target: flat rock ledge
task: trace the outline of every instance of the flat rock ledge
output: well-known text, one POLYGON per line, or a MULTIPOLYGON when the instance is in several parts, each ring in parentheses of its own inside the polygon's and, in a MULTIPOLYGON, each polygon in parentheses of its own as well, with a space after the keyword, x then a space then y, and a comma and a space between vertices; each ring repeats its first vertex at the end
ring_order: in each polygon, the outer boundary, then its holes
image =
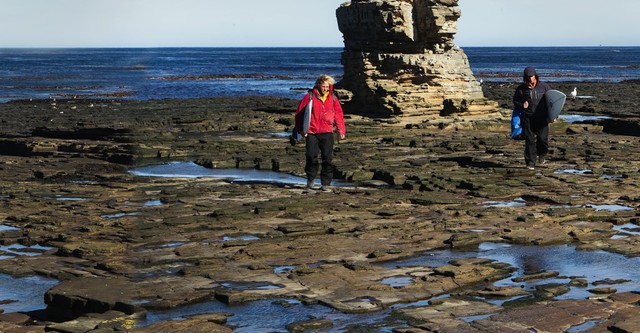
MULTIPOLYGON (((60 101, 53 113, 47 101, 28 101, 0 104, 0 112, 15 115, 0 122, 0 139, 8 149, 0 153, 0 227, 0 273, 16 277, 37 276, 59 279, 59 283, 41 295, 47 310, 24 313, 0 313, 0 332, 233 331, 232 313, 223 312, 150 323, 144 317, 152 311, 180 309, 188 305, 219 301, 232 305, 256 300, 295 299, 306 305, 322 305, 347 313, 388 313, 374 325, 400 320, 404 326, 393 328, 399 332, 528 332, 532 331, 561 332, 584 325, 597 332, 638 332, 639 293, 621 291, 613 269, 611 279, 592 281, 562 272, 530 272, 508 289, 493 283, 512 277, 517 266, 481 258, 456 258, 437 265, 394 266, 394 262, 444 250, 460 251, 488 243, 540 246, 556 244, 574 244, 577 251, 603 250, 629 257, 638 257, 639 194, 640 136, 609 132, 601 121, 571 124, 559 121, 551 125, 552 145, 548 164, 531 171, 522 166, 522 142, 509 140, 506 119, 470 121, 467 126, 420 123, 403 125, 355 115, 347 116, 348 139, 339 143, 335 149, 336 177, 347 183, 328 192, 306 189, 300 184, 243 183, 211 178, 141 177, 128 172, 132 166, 193 160, 210 168, 251 168, 302 176, 304 147, 278 134, 290 130, 295 101, 272 98, 227 98, 219 99, 146 101, 60 101), (559 300, 555 297, 577 288, 590 293, 588 299, 559 300), (599 210, 592 206, 602 204, 624 207, 620 210, 599 210), (420 306, 389 311, 389 307, 415 303, 420 306), (490 302, 496 299, 506 300, 502 306, 490 302), (517 207, 494 205, 515 202, 517 207), (526 282, 536 288, 518 288, 526 282), (561 283, 547 283, 549 277, 561 283)), ((622 97, 633 83, 584 85, 598 88, 603 99, 568 101, 569 110, 593 109, 592 113, 613 116, 630 124, 638 124, 634 101, 622 97)), ((289 324, 290 331, 322 330, 337 324, 321 319, 289 324)), ((512 89, 486 85, 487 93, 504 105, 512 89)), ((0 300, 0 309, 15 300, 0 300)))

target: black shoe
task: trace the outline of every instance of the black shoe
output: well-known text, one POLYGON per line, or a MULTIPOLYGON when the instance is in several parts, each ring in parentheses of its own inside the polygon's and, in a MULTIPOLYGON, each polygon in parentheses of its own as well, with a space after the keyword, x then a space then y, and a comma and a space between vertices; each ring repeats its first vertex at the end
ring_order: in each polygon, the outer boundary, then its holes
POLYGON ((536 169, 535 168, 535 164, 533 163, 527 163, 527 169, 532 170, 536 169))
POLYGON ((332 188, 331 187, 327 185, 324 185, 320 187, 320 190, 324 192, 332 192, 332 188))
POLYGON ((538 159, 538 164, 543 165, 547 163, 546 157, 544 156, 539 156, 538 159))

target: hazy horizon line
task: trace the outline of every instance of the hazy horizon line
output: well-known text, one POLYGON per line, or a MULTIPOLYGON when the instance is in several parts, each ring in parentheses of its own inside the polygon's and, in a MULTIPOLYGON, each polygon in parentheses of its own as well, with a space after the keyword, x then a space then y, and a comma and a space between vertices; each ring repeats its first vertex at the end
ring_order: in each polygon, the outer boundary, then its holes
MULTIPOLYGON (((13 49, 168 49, 191 48, 213 49, 216 48, 235 48, 239 49, 246 48, 312 48, 321 49, 344 48, 344 46, 5 46, 0 46, 0 50, 13 49)), ((572 48, 597 47, 619 47, 623 48, 640 47, 639 45, 605 45, 601 44, 599 45, 455 45, 461 48, 466 48, 470 47, 479 48, 485 47, 498 48, 572 48)))

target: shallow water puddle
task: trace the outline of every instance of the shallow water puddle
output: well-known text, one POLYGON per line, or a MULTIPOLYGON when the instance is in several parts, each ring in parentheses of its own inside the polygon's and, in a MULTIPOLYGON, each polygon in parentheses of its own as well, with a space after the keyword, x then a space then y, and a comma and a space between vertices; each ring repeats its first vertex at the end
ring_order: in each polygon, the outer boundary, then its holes
POLYGON ((290 132, 285 131, 283 132, 276 132, 270 133, 268 134, 272 137, 281 138, 287 138, 291 137, 292 133, 290 132))
POLYGON ((606 119, 611 119, 611 117, 605 116, 601 116, 581 115, 560 115, 559 118, 564 121, 568 123, 572 123, 590 121, 594 121, 606 119))
POLYGON ((414 284, 414 279, 409 276, 393 276, 391 277, 385 278, 381 280, 380 279, 380 283, 388 285, 395 288, 396 287, 401 287, 408 286, 414 284))
POLYGON ((223 243, 224 242, 235 241, 252 241, 259 240, 260 238, 256 236, 250 235, 242 235, 238 236, 226 236, 222 238, 223 243))
MULTIPOLYGON (((621 255, 600 251, 576 251, 574 246, 569 245, 547 246, 533 246, 513 245, 502 243, 482 243, 477 249, 470 251, 447 250, 433 251, 422 256, 385 263, 381 265, 390 269, 401 267, 422 266, 436 267, 448 264, 451 260, 463 258, 487 258, 516 267, 518 271, 509 278, 494 282, 496 286, 520 287, 532 293, 538 285, 545 285, 556 283, 569 286, 570 278, 579 277, 587 280, 588 285, 584 287, 571 286, 567 293, 555 297, 555 299, 581 299, 594 295, 586 290, 593 288, 595 282, 606 280, 618 280, 623 282, 610 285, 620 292, 640 290, 636 282, 640 279, 640 258, 627 258, 621 255), (528 273, 541 271, 558 272, 559 276, 545 279, 515 282, 512 280, 528 273)), ((229 318, 228 324, 237 327, 233 332, 256 332, 261 331, 286 332, 286 325, 293 322, 315 318, 332 320, 334 325, 330 331, 341 332, 351 325, 366 325, 385 321, 394 309, 419 306, 429 306, 429 301, 449 296, 443 295, 427 300, 423 300, 409 304, 396 304, 385 310, 373 313, 355 314, 345 314, 322 305, 306 305, 294 300, 264 300, 230 306, 216 301, 164 312, 150 311, 147 318, 141 325, 146 325, 162 320, 183 318, 190 315, 217 312, 233 312, 233 316, 229 318)), ((279 286, 268 283, 247 283, 225 282, 224 287, 235 289, 275 288, 279 286)), ((394 276, 380 281, 392 284, 400 288, 410 279, 406 276, 394 276)), ((396 322, 377 328, 376 332, 392 332, 394 328, 405 326, 404 322, 396 322)), ((498 305, 530 296, 517 296, 506 299, 482 299, 489 303, 498 305)), ((296 266, 277 266, 273 270, 276 274, 286 273, 296 266)), ((485 315, 460 317, 461 320, 470 321, 485 318, 485 315)), ((352 301, 371 303, 371 299, 361 298, 352 301)))
POLYGON ((614 226, 613 229, 614 230, 618 232, 618 233, 610 238, 614 239, 626 238, 634 235, 640 235, 640 226, 634 224, 628 223, 627 224, 614 226))
POLYGON ((12 245, 0 246, 0 253, 4 253, 10 255, 5 257, 0 257, 0 259, 6 259, 14 256, 11 255, 20 256, 37 256, 49 250, 54 249, 51 247, 47 247, 38 245, 28 246, 23 245, 19 244, 10 244, 12 245))
POLYGON ((265 282, 247 282, 241 281, 243 282, 227 282, 221 283, 221 287, 222 286, 227 289, 238 290, 267 290, 280 289, 285 287, 282 285, 278 285, 265 282))
MULTIPOLYGON (((581 277, 587 280, 589 284, 597 281, 609 279, 614 280, 625 280, 630 281, 612 285, 618 292, 639 291, 640 287, 634 281, 640 280, 640 258, 627 258, 618 254, 601 251, 576 251, 575 246, 569 245, 545 246, 535 246, 513 245, 497 243, 482 243, 477 250, 469 251, 446 250, 434 251, 422 256, 383 264, 384 267, 391 268, 417 266, 428 266, 435 267, 445 265, 451 260, 459 258, 485 258, 508 264, 519 270, 509 278, 495 282, 496 286, 522 287, 525 291, 531 291, 535 289, 536 285, 554 283, 568 284, 571 277, 581 277), (512 279, 524 276, 525 272, 544 272, 560 272, 558 277, 541 280, 533 280, 515 283, 512 279)), ((580 288, 572 286, 568 292, 554 298, 559 299, 581 299, 593 295, 586 290, 593 287, 580 288)), ((502 301, 497 302, 486 300, 499 305, 502 301)))
POLYGON ((121 213, 111 214, 101 215, 102 218, 110 219, 114 219, 121 218, 127 216, 137 216, 141 214, 139 213, 135 213, 135 212, 133 213, 121 213))
POLYGON ((168 243, 159 245, 157 248, 173 248, 181 246, 185 244, 185 242, 171 242, 173 243, 168 243))
POLYGON ((477 320, 485 319, 493 315, 494 314, 487 314, 483 315, 478 315, 463 317, 457 318, 461 320, 462 320, 466 322, 471 322, 477 320))
POLYGON ((286 273, 295 269, 297 267, 295 266, 278 266, 273 268, 273 272, 276 274, 281 274, 286 273))
POLYGON ((227 325, 234 326, 234 332, 287 332, 286 325, 296 321, 317 317, 322 318, 328 316, 332 311, 330 308, 319 305, 312 305, 308 306, 302 305, 299 301, 290 299, 278 299, 274 300, 263 300, 235 305, 231 307, 216 301, 197 304, 170 311, 148 311, 146 320, 142 321, 138 326, 145 326, 160 321, 182 319, 193 315, 205 313, 230 312, 235 313, 227 321, 227 325))
POLYGON ((568 206, 570 205, 560 206, 552 206, 549 208, 556 209, 561 209, 584 208, 591 208, 597 211, 626 211, 635 209, 627 206, 626 206, 614 204, 605 204, 601 205, 591 204, 582 204, 584 205, 568 206))
POLYGON ((622 175, 610 175, 604 174, 599 178, 604 179, 622 179, 626 177, 622 175))
POLYGON ((556 174, 569 174, 580 175, 593 174, 593 171, 589 169, 577 170, 579 169, 560 169, 553 172, 556 174))
POLYGON ((55 197, 56 200, 61 201, 82 201, 89 200, 88 198, 74 197, 55 197))
POLYGON ((607 204, 603 205, 587 204, 586 207, 589 207, 594 209, 597 211, 622 211, 633 210, 633 208, 627 206, 619 205, 614 204, 608 205, 607 204))
POLYGON ((161 206, 163 203, 162 204, 161 200, 150 200, 143 203, 142 206, 147 207, 161 206))
POLYGON ((600 319, 596 320, 589 320, 582 324, 573 326, 572 327, 565 331, 565 333, 574 333, 586 331, 586 330, 594 327, 601 323, 603 321, 600 319))
MULTIPOLYGON (((236 182, 253 182, 279 184, 294 185, 306 185, 306 179, 288 174, 271 171, 252 169, 211 169, 203 167, 192 162, 171 162, 166 164, 147 166, 130 170, 131 174, 138 176, 175 178, 204 178, 206 177, 224 179, 236 182)), ((348 185, 344 182, 338 181, 333 181, 332 186, 343 186, 348 185)), ((319 184, 318 179, 315 183, 319 184)))
POLYGON ((0 225, 0 232, 7 231, 16 231, 21 229, 15 227, 4 225, 0 225))
POLYGON ((486 201, 482 203, 485 207, 507 208, 520 207, 526 206, 526 201, 521 198, 517 198, 511 201, 486 201))
POLYGON ((5 313, 16 312, 25 312, 44 309, 46 307, 43 296, 47 290, 59 283, 57 280, 37 276, 16 278, 6 275, 0 274, 0 301, 9 301, 5 304, 0 304, 0 309, 3 309, 5 313))

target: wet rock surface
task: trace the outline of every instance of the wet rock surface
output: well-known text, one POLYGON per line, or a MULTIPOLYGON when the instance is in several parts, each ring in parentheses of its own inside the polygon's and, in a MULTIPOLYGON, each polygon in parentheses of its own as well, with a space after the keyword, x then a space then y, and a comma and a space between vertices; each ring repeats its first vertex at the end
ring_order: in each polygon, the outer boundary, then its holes
MULTIPOLYGON (((210 168, 257 168, 302 176, 304 145, 292 145, 281 133, 290 130, 295 101, 273 98, 239 98, 144 101, 56 101, 19 101, 0 105, 0 142, 0 208, 0 245, 40 245, 52 248, 32 256, 0 249, 0 273, 15 276, 45 276, 61 281, 43 295, 47 311, 0 314, 0 331, 108 332, 113 331, 232 331, 223 314, 211 313, 181 321, 161 321, 145 327, 138 324, 147 312, 174 309, 216 300, 231 304, 283 298, 331 307, 345 313, 378 313, 393 306, 429 300, 430 304, 393 311, 372 326, 401 322, 394 329, 399 332, 529 332, 533 330, 556 332, 591 323, 591 331, 638 331, 639 294, 619 291, 615 274, 595 284, 565 272, 526 270, 522 276, 534 279, 540 288, 505 288, 492 283, 515 277, 512 264, 480 258, 458 258, 442 265, 393 266, 388 263, 443 249, 470 249, 486 242, 529 245, 574 244, 577 251, 604 250, 632 258, 638 256, 639 235, 616 226, 638 226, 640 155, 639 132, 620 131, 608 122, 625 123, 620 128, 637 127, 637 96, 623 92, 637 87, 635 83, 558 83, 553 86, 568 93, 576 84, 579 90, 595 97, 567 101, 565 112, 617 117, 571 124, 561 121, 552 123, 549 162, 531 171, 523 167, 523 142, 509 139, 508 110, 495 110, 502 115, 471 119, 454 115, 401 125, 378 119, 347 114, 348 137, 335 146, 336 176, 349 183, 327 192, 292 185, 263 182, 235 182, 212 178, 142 177, 127 172, 135 166, 191 159, 210 168), (556 299, 572 287, 595 292, 587 299, 556 299), (599 205, 615 205, 626 209, 598 209, 599 205), (567 282, 556 285, 545 280, 560 278, 567 282), (505 303, 491 303, 496 299, 510 299, 505 303)), ((508 107, 514 85, 491 83, 482 85, 487 96, 508 107)), ((321 317, 291 324, 290 331, 327 331, 332 326, 321 317)))

